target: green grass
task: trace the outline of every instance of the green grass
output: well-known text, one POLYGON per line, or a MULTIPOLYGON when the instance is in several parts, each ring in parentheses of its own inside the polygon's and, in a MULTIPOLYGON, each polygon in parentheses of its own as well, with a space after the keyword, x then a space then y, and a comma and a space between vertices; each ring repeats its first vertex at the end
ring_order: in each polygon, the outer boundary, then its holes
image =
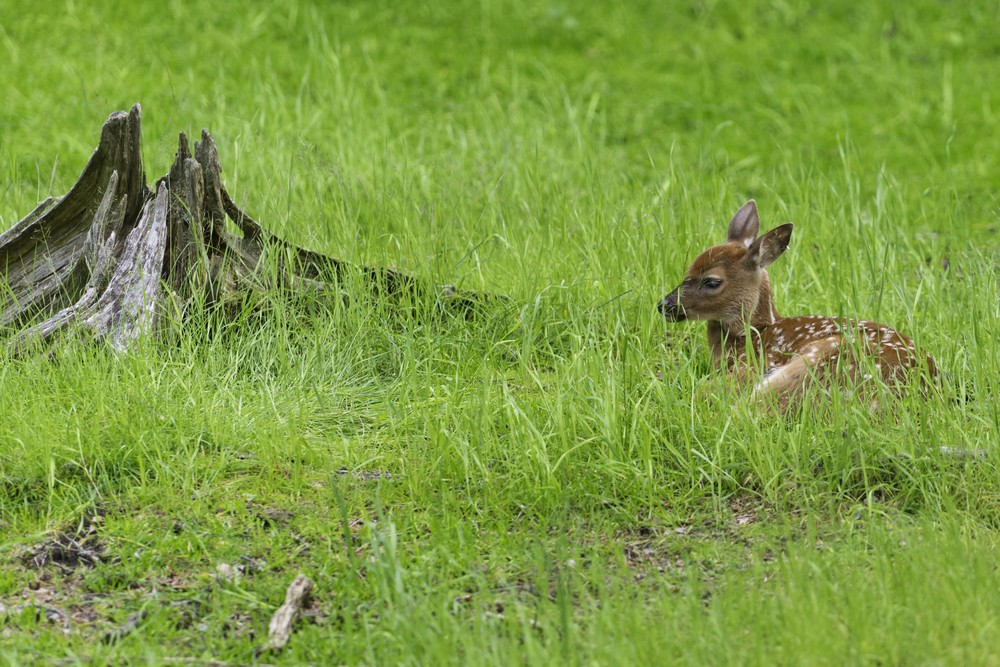
POLYGON ((86 162, 108 113, 142 102, 147 178, 167 171, 180 130, 213 132, 233 198, 265 226, 293 242, 355 262, 394 265, 430 280, 511 295, 514 305, 467 320, 365 298, 362 286, 348 284, 351 301, 323 309, 269 297, 264 319, 245 317, 209 337, 194 323, 127 356, 67 343, 50 357, 0 358, 0 581, 0 661, 9 664, 163 664, 171 659, 292 664, 999 664, 1000 418, 1000 236, 1000 36, 996 3, 719 2, 579 3, 505 1, 318 3, 31 3, 15 0, 0 7, 0 229, 7 229, 45 196, 66 192, 86 162), (792 247, 770 270, 782 314, 848 315, 893 324, 931 352, 947 375, 942 396, 906 398, 875 417, 843 395, 785 421, 756 414, 738 393, 716 397, 702 389, 712 375, 702 326, 664 324, 654 308, 698 251, 721 240, 732 212, 749 197, 758 199, 764 227, 795 221, 792 247), (254 655, 296 571, 316 580, 313 606, 282 655, 254 655), (102 549, 100 564, 32 566, 37 545, 80 532, 102 549), (136 630, 113 643, 100 640, 140 610, 147 614, 136 630), (976 462, 940 454, 940 447, 986 450, 976 462), (221 562, 244 570, 234 583, 215 577, 221 562), (70 617, 67 633, 46 607, 70 617))

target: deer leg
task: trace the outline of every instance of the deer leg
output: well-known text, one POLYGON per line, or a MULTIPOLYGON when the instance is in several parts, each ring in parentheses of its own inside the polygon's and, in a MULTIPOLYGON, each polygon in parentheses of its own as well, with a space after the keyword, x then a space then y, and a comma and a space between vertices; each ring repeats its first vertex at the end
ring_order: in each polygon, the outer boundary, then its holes
POLYGON ((810 374, 810 367, 804 356, 798 355, 786 364, 774 370, 761 379, 753 388, 750 399, 751 403, 765 402, 776 398, 783 408, 787 406, 789 396, 803 388, 810 374))
POLYGON ((789 362, 767 374, 754 386, 751 396, 751 402, 755 403, 776 398, 782 408, 788 407, 791 398, 797 394, 801 394, 823 369, 836 362, 840 340, 836 335, 809 345, 802 349, 789 362))

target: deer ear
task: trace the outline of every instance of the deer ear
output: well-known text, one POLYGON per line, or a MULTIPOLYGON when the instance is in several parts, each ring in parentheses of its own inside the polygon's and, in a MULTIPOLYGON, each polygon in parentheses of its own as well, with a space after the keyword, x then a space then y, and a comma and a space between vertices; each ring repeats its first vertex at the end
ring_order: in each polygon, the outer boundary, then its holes
POLYGON ((750 248, 757 235, 760 225, 759 218, 755 201, 751 199, 742 206, 735 214, 729 226, 727 240, 729 242, 739 242, 750 248))
POLYGON ((787 248, 789 244, 793 227, 792 223, 787 223, 771 230, 751 244, 749 248, 746 261, 757 269, 764 269, 776 260, 787 248))

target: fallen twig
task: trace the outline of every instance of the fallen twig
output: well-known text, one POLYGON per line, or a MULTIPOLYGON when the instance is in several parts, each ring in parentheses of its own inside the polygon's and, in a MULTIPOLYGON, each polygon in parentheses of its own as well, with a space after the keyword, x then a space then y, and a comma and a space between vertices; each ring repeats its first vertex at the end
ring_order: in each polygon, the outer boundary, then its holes
POLYGON ((102 639, 102 642, 108 644, 116 643, 135 630, 145 618, 146 614, 145 609, 130 614, 123 625, 105 634, 102 639))
POLYGON ((50 605, 33 602, 8 607, 0 603, 0 616, 13 616, 18 615, 30 609, 35 611, 36 616, 40 616, 43 611, 46 620, 50 622, 57 622, 61 625, 63 633, 67 635, 70 633, 70 623, 68 614, 57 607, 50 605))
POLYGON ((274 614, 269 624, 269 641, 262 651, 270 651, 277 652, 283 649, 291 637, 293 623, 298 617, 302 608, 307 602, 314 585, 313 581, 304 575, 299 574, 288 587, 284 603, 274 614))
POLYGON ((960 459, 982 460, 987 458, 988 452, 984 449, 980 449, 958 448, 946 446, 940 446, 939 450, 942 455, 960 459))

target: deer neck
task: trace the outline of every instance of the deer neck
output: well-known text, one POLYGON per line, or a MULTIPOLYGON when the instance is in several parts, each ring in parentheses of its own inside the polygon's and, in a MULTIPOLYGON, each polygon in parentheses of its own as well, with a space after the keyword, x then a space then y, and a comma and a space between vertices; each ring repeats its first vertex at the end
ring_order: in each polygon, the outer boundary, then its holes
POLYGON ((749 318, 743 318, 731 321, 709 320, 707 324, 707 333, 708 341, 712 354, 713 361, 716 366, 721 366, 723 359, 729 351, 734 350, 741 352, 745 350, 745 339, 748 329, 752 332, 758 332, 782 319, 774 306, 769 279, 765 271, 759 289, 758 298, 749 318))

